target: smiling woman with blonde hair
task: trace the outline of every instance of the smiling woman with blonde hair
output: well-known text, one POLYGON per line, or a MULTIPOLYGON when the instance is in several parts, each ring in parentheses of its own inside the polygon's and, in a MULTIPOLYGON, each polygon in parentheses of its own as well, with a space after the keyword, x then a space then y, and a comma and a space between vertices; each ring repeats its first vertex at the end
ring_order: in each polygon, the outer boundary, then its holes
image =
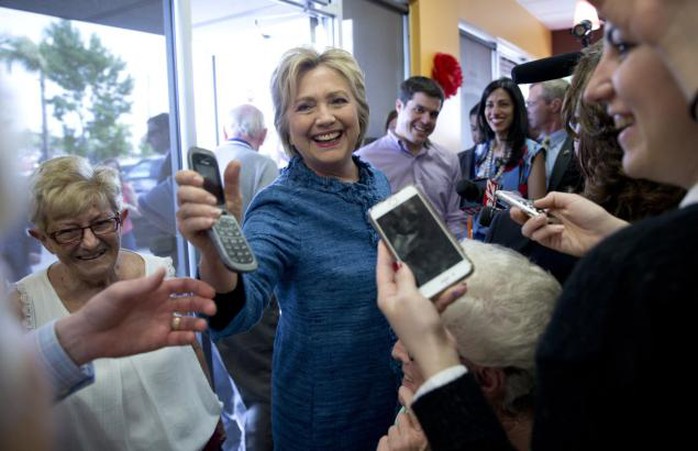
MULTIPOLYGON (((272 387, 272 428, 275 448, 286 450, 330 449, 335 450, 373 450, 392 420, 396 405, 397 383, 390 364, 390 349, 394 340, 387 323, 375 306, 375 259, 378 236, 367 220, 367 209, 390 194, 385 176, 353 154, 365 134, 369 114, 363 75, 355 59, 346 51, 333 48, 321 52, 308 48, 295 48, 284 54, 271 79, 276 129, 291 160, 276 180, 258 193, 246 210, 243 231, 260 265, 255 272, 237 274, 224 268, 206 233, 220 215, 198 174, 188 170, 177 173, 179 209, 177 216, 180 232, 201 251, 200 275, 218 291, 219 314, 210 321, 211 330, 224 335, 245 331, 258 322, 272 295, 276 295, 281 311, 273 354, 272 387)), ((230 162, 225 172, 227 207, 240 219, 241 199, 237 196, 240 162, 230 162)))
MULTIPOLYGON (((11 297, 20 308, 25 326, 32 329, 79 311, 90 299, 118 281, 135 279, 152 274, 165 267, 171 277, 174 271, 170 260, 122 250, 120 246, 120 225, 129 213, 121 208, 120 185, 117 174, 112 168, 100 167, 94 168, 83 158, 75 156, 53 158, 43 163, 32 176, 30 217, 34 226, 30 232, 46 249, 57 257, 58 262, 19 281, 11 297)), ((61 401, 54 409, 60 432, 57 449, 98 449, 102 450, 163 449, 188 451, 203 448, 214 434, 219 420, 220 406, 192 347, 184 345, 118 359, 101 359, 94 362, 95 372, 99 375, 93 384, 61 401)))

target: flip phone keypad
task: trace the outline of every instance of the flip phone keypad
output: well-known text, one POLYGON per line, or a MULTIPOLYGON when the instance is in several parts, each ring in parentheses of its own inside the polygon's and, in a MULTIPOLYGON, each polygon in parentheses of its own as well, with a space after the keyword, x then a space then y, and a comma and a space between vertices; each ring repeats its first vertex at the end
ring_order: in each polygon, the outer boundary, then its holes
POLYGON ((223 245, 226 249, 229 257, 240 263, 247 264, 252 263, 253 257, 238 226, 236 221, 230 217, 222 216, 216 224, 216 228, 223 245))

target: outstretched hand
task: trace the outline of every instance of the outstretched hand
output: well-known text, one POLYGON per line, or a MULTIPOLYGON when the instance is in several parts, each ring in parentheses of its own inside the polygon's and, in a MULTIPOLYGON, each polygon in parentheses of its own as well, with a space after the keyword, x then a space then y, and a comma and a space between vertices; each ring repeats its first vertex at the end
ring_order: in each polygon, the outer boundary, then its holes
MULTIPOLYGON (((379 242, 378 250, 377 265, 376 271, 378 294, 378 306, 410 354, 414 356, 427 378, 448 367, 459 364, 458 356, 442 324, 436 305, 419 293, 412 271, 404 264, 400 264, 396 271, 394 267, 395 261, 383 242, 379 242)), ((465 292, 465 286, 461 284, 443 293, 436 302, 443 308, 465 292)))
POLYGON ((196 338, 195 332, 204 331, 207 327, 206 320, 188 315, 193 312, 214 315, 217 307, 211 298, 216 294, 211 287, 202 281, 185 278, 165 279, 165 269, 161 270, 150 276, 115 283, 88 301, 80 310, 56 322, 56 333, 61 344, 76 364, 81 365, 97 358, 126 356, 155 350, 167 346, 179 346, 193 343, 196 338), (177 330, 173 330, 173 313, 180 315, 177 330))
POLYGON ((522 233, 527 237, 549 248, 578 257, 582 256, 607 236, 624 227, 627 223, 611 215, 598 205, 576 194, 553 192, 540 199, 534 201, 534 206, 545 210, 547 213, 530 218, 516 207, 511 207, 510 214, 512 219, 522 225, 522 233), (549 222, 549 216, 553 217, 555 221, 549 222))
MULTIPOLYGON (((177 212, 177 220, 178 228, 182 235, 200 251, 201 255, 199 268, 200 272, 200 278, 213 286, 217 292, 230 292, 237 286, 237 275, 226 268, 223 264, 208 234, 208 230, 212 228, 221 215, 221 211, 217 204, 216 197, 205 190, 203 177, 194 171, 179 171, 175 177, 178 185, 177 198, 179 208, 177 212)), ((224 173, 224 192, 226 200, 225 208, 240 222, 242 213, 242 198, 239 186, 239 179, 241 164, 237 161, 231 161, 227 166, 224 173)))
POLYGON ((178 186, 177 193, 178 210, 176 214, 178 229, 186 239, 205 255, 209 253, 215 254, 215 249, 207 235, 207 231, 212 227, 221 215, 220 209, 216 207, 217 202, 216 197, 204 189, 204 178, 195 171, 187 170, 181 170, 174 175, 178 186))
MULTIPOLYGON (((211 246, 205 232, 210 229, 220 216, 221 212, 217 205, 217 200, 215 196, 204 189, 204 178, 195 171, 183 170, 175 173, 175 179, 178 185, 177 194, 177 200, 179 208, 177 212, 177 221, 179 230, 190 243, 203 251, 211 246)), ((226 201, 225 209, 240 222, 242 214, 242 197, 239 185, 239 179, 241 168, 240 162, 233 160, 226 167, 224 173, 224 193, 226 201)))

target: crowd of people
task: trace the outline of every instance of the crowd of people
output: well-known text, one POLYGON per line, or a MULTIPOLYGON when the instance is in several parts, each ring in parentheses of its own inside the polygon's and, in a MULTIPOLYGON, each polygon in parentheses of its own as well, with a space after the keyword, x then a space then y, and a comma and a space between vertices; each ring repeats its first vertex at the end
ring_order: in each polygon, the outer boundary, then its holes
MULTIPOLYGON (((75 155, 45 160, 30 178, 28 208, 11 195, 22 181, 13 176, 8 111, 1 112, 0 155, 0 228, 8 234, 26 212, 31 237, 58 260, 3 289, 0 307, 0 382, 0 449, 14 450, 77 449, 224 449, 223 397, 210 376, 216 371, 196 336, 208 328, 247 408, 242 443, 250 449, 433 450, 672 448, 690 443, 690 415, 683 414, 684 395, 666 390, 657 370, 690 354, 690 304, 698 295, 692 280, 698 227, 698 155, 691 144, 698 138, 698 71, 692 61, 698 4, 687 0, 592 0, 607 21, 603 41, 583 50, 569 83, 556 79, 531 85, 527 102, 513 80, 501 77, 489 84, 471 113, 474 147, 458 155, 429 140, 445 99, 439 84, 427 77, 412 76, 402 83, 383 138, 364 143, 369 115, 364 76, 355 58, 345 50, 297 48, 286 51, 271 77, 275 127, 290 161, 281 171, 258 151, 266 136, 263 114, 251 104, 231 109, 224 131, 225 143, 216 150, 225 186, 226 210, 237 218, 260 266, 256 271, 237 274, 223 265, 207 232, 222 214, 198 173, 188 170, 163 175, 162 182, 177 190, 177 231, 198 250, 198 280, 175 278, 172 259, 147 255, 124 248, 131 209, 147 214, 154 204, 133 201, 113 165, 94 165, 75 155), (420 187, 450 231, 461 239, 475 273, 429 300, 421 295, 411 267, 394 258, 371 225, 367 213, 371 207, 409 183, 420 187), (531 218, 515 207, 500 212, 492 195, 496 188, 517 191, 544 212, 531 218)), ((689 386, 686 370, 675 375, 680 388, 689 386)))
MULTIPOLYGON (((678 208, 630 225, 580 195, 554 192, 535 202, 535 206, 547 209, 547 213, 530 219, 514 208, 511 215, 523 224, 522 233, 548 247, 582 257, 565 285, 550 322, 539 341, 536 357, 537 379, 531 449, 593 449, 653 447, 674 448, 690 439, 690 420, 680 413, 683 397, 666 396, 656 370, 658 362, 672 361, 690 353, 690 302, 697 294, 688 262, 693 260, 696 247, 695 227, 698 223, 698 157, 691 143, 697 138, 698 70, 683 59, 698 45, 691 29, 698 15, 698 5, 693 2, 599 0, 595 2, 607 19, 603 55, 587 81, 582 102, 603 104, 623 150, 622 165, 625 175, 673 185, 688 190, 678 208), (647 86, 662 86, 659 92, 647 86), (548 222, 549 216, 557 218, 558 222, 548 222)), ((379 304, 409 352, 425 373, 427 386, 411 405, 430 443, 439 449, 514 449, 504 431, 489 413, 466 363, 462 365, 433 304, 419 296, 408 268, 394 270, 391 258, 381 248, 378 265, 379 304)))

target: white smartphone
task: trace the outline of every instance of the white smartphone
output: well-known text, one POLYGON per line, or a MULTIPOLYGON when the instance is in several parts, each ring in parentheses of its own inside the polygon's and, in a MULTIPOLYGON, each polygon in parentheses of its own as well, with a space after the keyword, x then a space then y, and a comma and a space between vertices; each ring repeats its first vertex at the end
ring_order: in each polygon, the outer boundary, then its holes
POLYGON ((471 274, 473 270, 472 262, 468 259, 460 245, 450 233, 426 198, 415 186, 408 186, 371 208, 369 212, 370 221, 393 254, 395 258, 407 264, 414 274, 420 291, 426 298, 432 298, 448 287, 471 274))
POLYGON ((532 201, 524 198, 515 192, 502 190, 497 190, 495 193, 496 198, 509 206, 515 206, 519 208, 530 217, 536 216, 545 212, 546 211, 534 207, 532 201))

